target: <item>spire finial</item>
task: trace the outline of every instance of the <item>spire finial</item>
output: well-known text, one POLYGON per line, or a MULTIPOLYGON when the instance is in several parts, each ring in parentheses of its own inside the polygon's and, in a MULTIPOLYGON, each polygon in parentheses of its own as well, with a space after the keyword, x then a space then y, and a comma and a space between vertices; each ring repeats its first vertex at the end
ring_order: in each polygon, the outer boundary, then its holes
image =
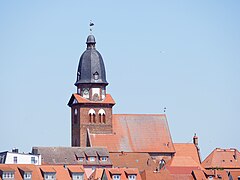
POLYGON ((89 23, 90 29, 90 34, 92 34, 92 27, 94 26, 94 22, 93 24, 92 20, 90 20, 90 25, 89 23))

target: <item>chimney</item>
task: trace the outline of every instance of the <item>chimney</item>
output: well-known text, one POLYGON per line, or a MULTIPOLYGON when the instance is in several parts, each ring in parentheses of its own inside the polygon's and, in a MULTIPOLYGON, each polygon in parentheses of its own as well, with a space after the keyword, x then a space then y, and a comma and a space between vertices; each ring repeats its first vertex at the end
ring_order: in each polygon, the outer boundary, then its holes
POLYGON ((193 139, 193 143, 196 145, 194 146, 198 146, 198 136, 197 138, 196 134, 195 132, 193 139))
POLYGON ((17 153, 18 153, 18 149, 16 148, 14 148, 13 147, 12 152, 17 153))

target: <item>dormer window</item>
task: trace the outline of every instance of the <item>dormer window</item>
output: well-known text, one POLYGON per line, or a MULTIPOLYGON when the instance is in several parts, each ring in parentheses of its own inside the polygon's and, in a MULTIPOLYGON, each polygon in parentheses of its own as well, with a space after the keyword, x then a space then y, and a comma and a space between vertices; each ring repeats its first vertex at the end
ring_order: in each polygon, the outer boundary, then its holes
POLYGON ((83 157, 79 157, 76 159, 80 162, 83 162, 84 160, 84 158, 83 157))
POLYGON ((14 172, 3 172, 2 175, 2 180, 14 180, 14 172))
POLYGON ((128 175, 128 180, 136 180, 136 175, 128 175))
POLYGON ((99 73, 96 71, 93 75, 94 80, 98 80, 99 78, 99 73))
POLYGON ((44 180, 55 180, 56 178, 56 173, 54 172, 45 172, 44 175, 44 180))
POLYGON ((120 174, 116 174, 118 175, 112 175, 112 179, 115 180, 120 180, 121 178, 120 174))
POLYGON ((30 180, 32 177, 31 172, 25 172, 24 175, 24 180, 30 180))
POLYGON ((101 161, 107 161, 107 157, 106 156, 102 156, 104 157, 101 157, 101 161))
POLYGON ((95 160, 95 157, 89 157, 89 161, 92 162, 96 161, 95 160))

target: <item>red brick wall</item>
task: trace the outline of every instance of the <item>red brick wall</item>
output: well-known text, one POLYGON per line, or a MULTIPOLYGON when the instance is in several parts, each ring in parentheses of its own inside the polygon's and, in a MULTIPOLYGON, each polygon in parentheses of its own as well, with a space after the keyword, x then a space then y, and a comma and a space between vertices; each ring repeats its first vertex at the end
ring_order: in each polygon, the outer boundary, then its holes
POLYGON ((100 104, 77 104, 72 107, 72 146, 77 146, 86 147, 87 143, 87 127, 91 133, 100 134, 107 134, 112 133, 112 105, 100 104), (102 109, 106 112, 105 117, 106 123, 100 123, 100 117, 98 113, 100 109, 102 109), (90 109, 94 109, 95 113, 95 123, 91 123, 90 120, 89 111, 90 109), (74 109, 77 108, 78 112, 77 123, 74 123, 74 118, 76 118, 74 115, 74 109))

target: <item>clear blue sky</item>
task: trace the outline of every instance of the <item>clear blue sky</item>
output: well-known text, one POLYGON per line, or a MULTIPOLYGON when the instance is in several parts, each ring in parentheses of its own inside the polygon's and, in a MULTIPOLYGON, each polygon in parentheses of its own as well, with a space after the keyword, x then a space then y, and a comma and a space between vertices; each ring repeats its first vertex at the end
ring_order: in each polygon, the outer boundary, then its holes
POLYGON ((107 72, 107 78, 109 85, 107 90, 113 97, 117 103, 114 108, 114 113, 163 113, 163 108, 167 106, 167 115, 171 133, 174 142, 190 142, 195 131, 199 137, 201 152, 203 158, 217 147, 227 148, 234 147, 240 149, 239 135, 240 117, 240 1, 234 0, 191 1, 184 0, 158 1, 81 1, 77 0, 69 1, 52 0, 34 1, 2 0, 0 4, 0 98, 1 105, 0 112, 0 151, 9 150, 14 147, 20 148, 20 151, 29 152, 32 146, 70 146, 70 108, 66 105, 70 97, 76 90, 74 85, 79 57, 85 49, 86 38, 89 33, 89 19, 95 22, 94 33, 97 43, 97 48, 103 56, 107 72))

